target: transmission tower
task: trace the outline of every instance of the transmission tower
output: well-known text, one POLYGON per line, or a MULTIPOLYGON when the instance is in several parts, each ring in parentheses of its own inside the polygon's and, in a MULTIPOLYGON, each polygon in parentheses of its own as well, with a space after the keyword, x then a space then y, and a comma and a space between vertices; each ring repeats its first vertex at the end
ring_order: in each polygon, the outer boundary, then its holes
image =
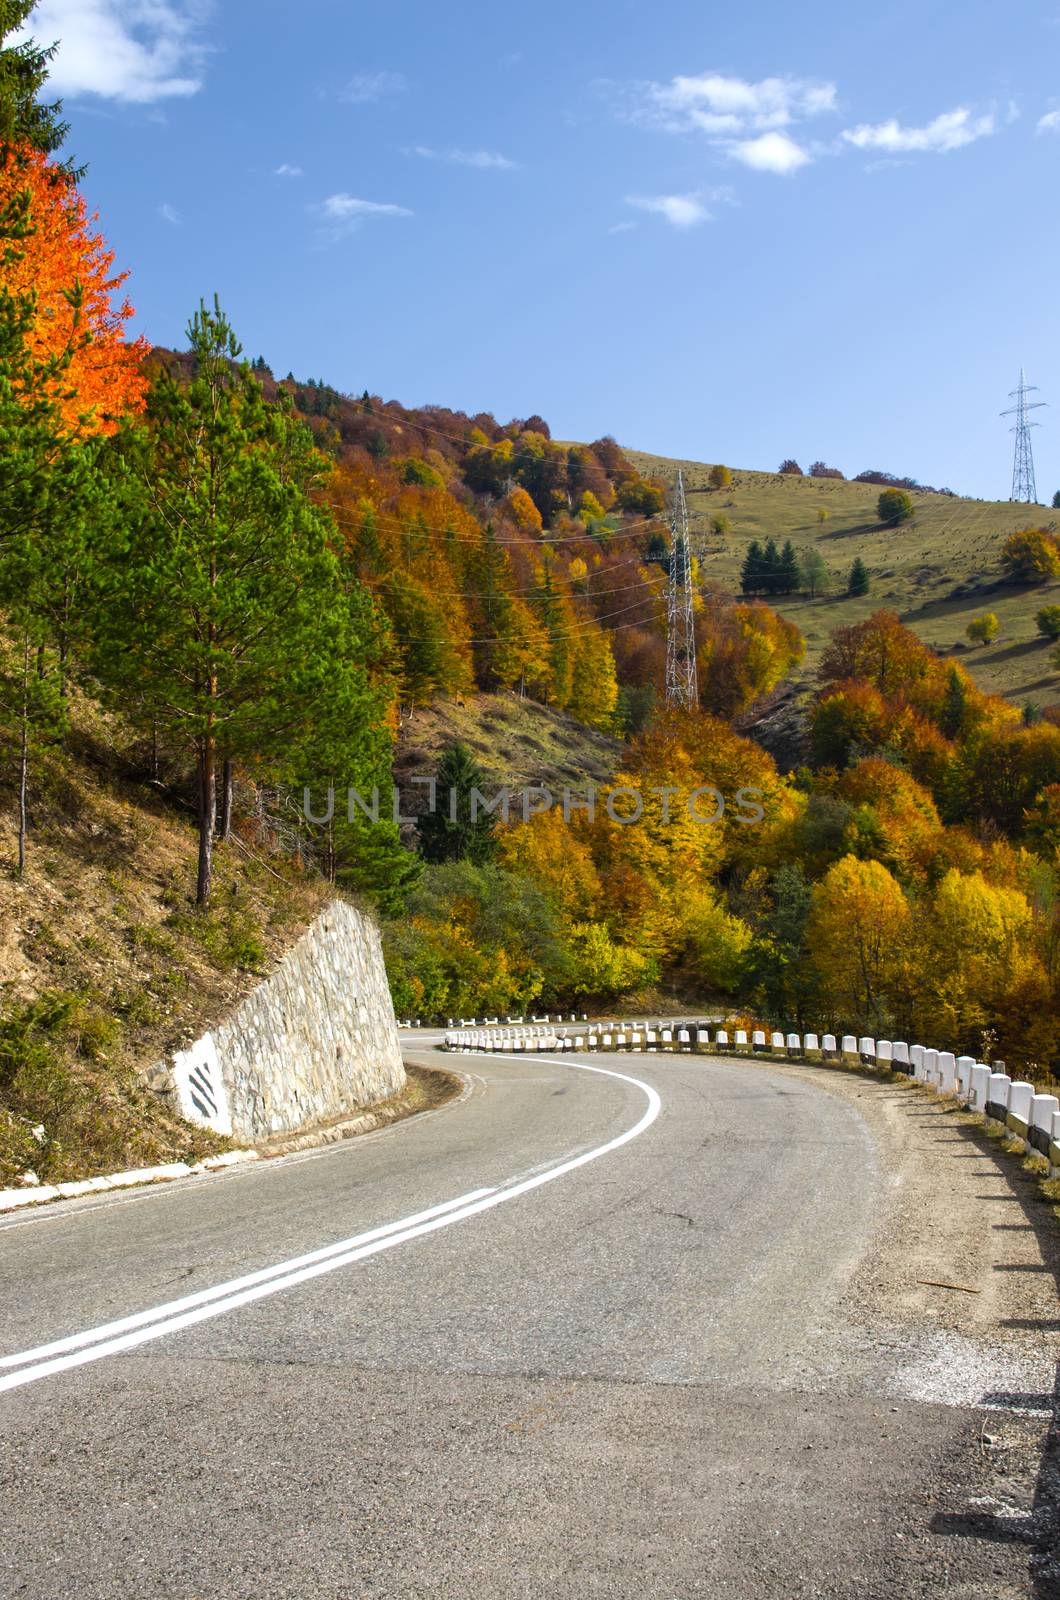
POLYGON ((1046 402, 1028 402, 1027 395, 1037 391, 1036 386, 1028 386, 1025 382, 1024 371, 1021 367, 1018 389, 1010 393, 1010 398, 1015 399, 1017 405, 1000 414, 1004 416, 1013 415, 1017 420, 1010 431, 1015 435, 1015 442, 1011 502, 1036 503, 1037 499, 1030 428, 1040 425, 1028 420, 1029 410, 1042 408, 1046 402))
POLYGON ((698 689, 689 539, 689 521, 682 473, 679 468, 673 495, 670 526, 672 538, 667 595, 667 647, 666 692, 667 704, 690 710, 698 706, 698 689))

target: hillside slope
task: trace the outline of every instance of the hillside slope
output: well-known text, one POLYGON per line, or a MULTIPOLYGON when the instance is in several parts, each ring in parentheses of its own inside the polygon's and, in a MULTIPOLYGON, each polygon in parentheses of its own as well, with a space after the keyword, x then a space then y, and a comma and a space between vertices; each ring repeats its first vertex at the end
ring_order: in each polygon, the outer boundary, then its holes
POLYGON ((21 882, 11 871, 16 845, 9 761, 0 758, 0 1188, 28 1166, 49 1182, 211 1153, 225 1143, 172 1115, 144 1085, 143 1070, 231 1009, 300 934, 329 896, 323 879, 301 871, 250 833, 219 848, 217 892, 210 914, 195 913, 196 831, 179 786, 166 791, 141 779, 122 744, 123 729, 103 718, 92 702, 78 701, 68 744, 41 752, 33 771, 32 824, 26 874, 21 882), (31 1128, 43 1125, 44 1139, 34 1139, 31 1128))
POLYGON ((434 773, 446 745, 458 739, 470 750, 490 784, 514 788, 543 784, 559 796, 565 787, 582 792, 588 783, 602 784, 615 776, 624 746, 621 741, 558 711, 512 693, 479 694, 458 700, 440 700, 405 719, 399 731, 394 762, 395 781, 402 790, 404 812, 416 812, 416 790, 411 778, 434 773))
POLYGON ((700 556, 702 576, 738 593, 740 568, 751 539, 791 540, 799 551, 816 546, 833 574, 829 593, 812 600, 801 595, 771 597, 770 604, 800 627, 807 641, 806 670, 811 672, 835 627, 860 620, 882 605, 895 610, 923 641, 942 653, 956 652, 983 690, 1042 705, 1060 700, 1060 676, 1048 664, 1050 644, 1037 633, 1034 616, 1043 605, 1060 603, 1060 581, 1031 588, 1004 583, 999 563, 1000 547, 1011 532, 1024 526, 1052 526, 1060 514, 1041 506, 972 500, 926 492, 915 492, 916 518, 897 529, 881 527, 876 513, 879 485, 735 469, 731 487, 719 490, 709 488, 710 463, 664 457, 622 447, 637 470, 671 481, 679 467, 684 471, 695 553, 700 556), (987 610, 997 614, 1001 634, 988 646, 971 647, 964 634, 969 620, 987 610), (869 595, 855 599, 844 594, 847 573, 856 555, 868 565, 872 580, 869 595), (721 535, 712 531, 712 518, 728 517, 732 530, 721 535))

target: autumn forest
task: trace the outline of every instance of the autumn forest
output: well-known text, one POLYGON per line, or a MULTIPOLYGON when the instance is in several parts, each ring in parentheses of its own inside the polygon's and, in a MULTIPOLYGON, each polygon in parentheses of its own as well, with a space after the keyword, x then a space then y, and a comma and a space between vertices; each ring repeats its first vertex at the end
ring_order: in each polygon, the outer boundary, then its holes
MULTIPOLYGON (((4 871, 18 884, 50 870, 38 839, 57 764, 95 750, 121 783, 153 787, 194 827, 198 853, 183 899, 205 916, 216 903, 218 864, 241 841, 285 877, 320 877, 378 910, 397 1013, 428 1017, 682 1002, 759 1020, 913 1038, 1007 1063, 1043 1083, 1060 1069, 1060 705, 1037 715, 979 688, 961 662, 934 652, 887 607, 835 628, 820 658, 798 759, 781 765, 754 736, 754 714, 801 669, 801 631, 770 602, 804 580, 784 553, 750 555, 742 594, 715 583, 705 547, 690 552, 701 709, 668 710, 665 693, 669 481, 641 474, 613 438, 558 443, 542 415, 511 421, 395 401, 273 372, 266 356, 245 353, 212 286, 190 285, 187 343, 176 351, 128 337, 130 282, 82 198, 57 108, 43 103, 47 54, 6 45, 0 59, 0 800, 12 823, 4 871), (616 821, 604 805, 473 819, 468 797, 485 783, 479 756, 456 734, 443 752, 437 781, 460 796, 452 818, 393 821, 388 807, 395 751, 425 706, 473 707, 497 696, 607 738, 613 786, 640 795, 638 824, 616 821), (760 808, 750 824, 730 802, 713 823, 692 818, 685 798, 709 785, 726 798, 752 790, 760 808), (383 792, 380 820, 342 805, 321 821, 325 795, 383 792)), ((1010 540, 1013 573, 1031 608, 1060 551, 1047 531, 1010 540)))

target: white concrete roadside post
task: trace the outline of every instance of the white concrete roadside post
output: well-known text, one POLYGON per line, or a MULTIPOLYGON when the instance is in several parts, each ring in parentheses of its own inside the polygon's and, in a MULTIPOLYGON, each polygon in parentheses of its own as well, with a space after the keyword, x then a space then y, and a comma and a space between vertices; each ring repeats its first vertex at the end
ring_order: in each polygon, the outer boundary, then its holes
POLYGON ((1060 1099, 1053 1095, 1037 1094, 1032 1098, 1029 1134, 1029 1143, 1040 1153, 1048 1157, 1053 1119, 1060 1111, 1060 1099))
POLYGON ((1031 1083, 1021 1080, 1012 1082, 1010 1087, 1006 1122, 1010 1131, 1025 1139, 1027 1138, 1030 1125, 1032 1104, 1035 1092, 1034 1087, 1031 1083))
POLYGON ((1005 1122, 1007 1118, 1010 1090, 1013 1083, 1007 1074, 999 1072, 991 1072, 987 1090, 987 1114, 998 1121, 1005 1122))
POLYGON ((982 1063, 977 1063, 973 1066, 970 1076, 970 1101, 974 1109, 982 1112, 986 1111, 991 1074, 990 1067, 982 1063))

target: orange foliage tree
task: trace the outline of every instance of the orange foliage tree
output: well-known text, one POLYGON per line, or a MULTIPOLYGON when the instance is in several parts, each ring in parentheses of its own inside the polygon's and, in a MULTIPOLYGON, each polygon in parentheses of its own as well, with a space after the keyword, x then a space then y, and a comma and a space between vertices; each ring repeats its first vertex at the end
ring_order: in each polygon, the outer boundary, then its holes
POLYGON ((129 273, 114 273, 114 253, 109 250, 73 181, 54 163, 29 147, 8 148, 0 163, 0 211, 14 202, 18 195, 28 193, 32 231, 3 269, 4 285, 11 293, 35 295, 35 318, 28 342, 35 359, 41 362, 72 352, 69 362, 55 381, 54 397, 66 432, 79 435, 113 432, 122 416, 143 410, 148 385, 142 362, 149 348, 143 337, 127 343, 124 329, 134 310, 126 298, 115 299, 129 273))
POLYGON ((799 628, 759 601, 732 604, 715 592, 697 617, 697 635, 703 705, 712 715, 731 718, 778 685, 804 655, 804 644, 799 628))
POLYGON ((538 533, 542 532, 542 518, 540 512, 528 493, 522 487, 516 486, 507 497, 506 508, 518 528, 523 532, 538 533))

